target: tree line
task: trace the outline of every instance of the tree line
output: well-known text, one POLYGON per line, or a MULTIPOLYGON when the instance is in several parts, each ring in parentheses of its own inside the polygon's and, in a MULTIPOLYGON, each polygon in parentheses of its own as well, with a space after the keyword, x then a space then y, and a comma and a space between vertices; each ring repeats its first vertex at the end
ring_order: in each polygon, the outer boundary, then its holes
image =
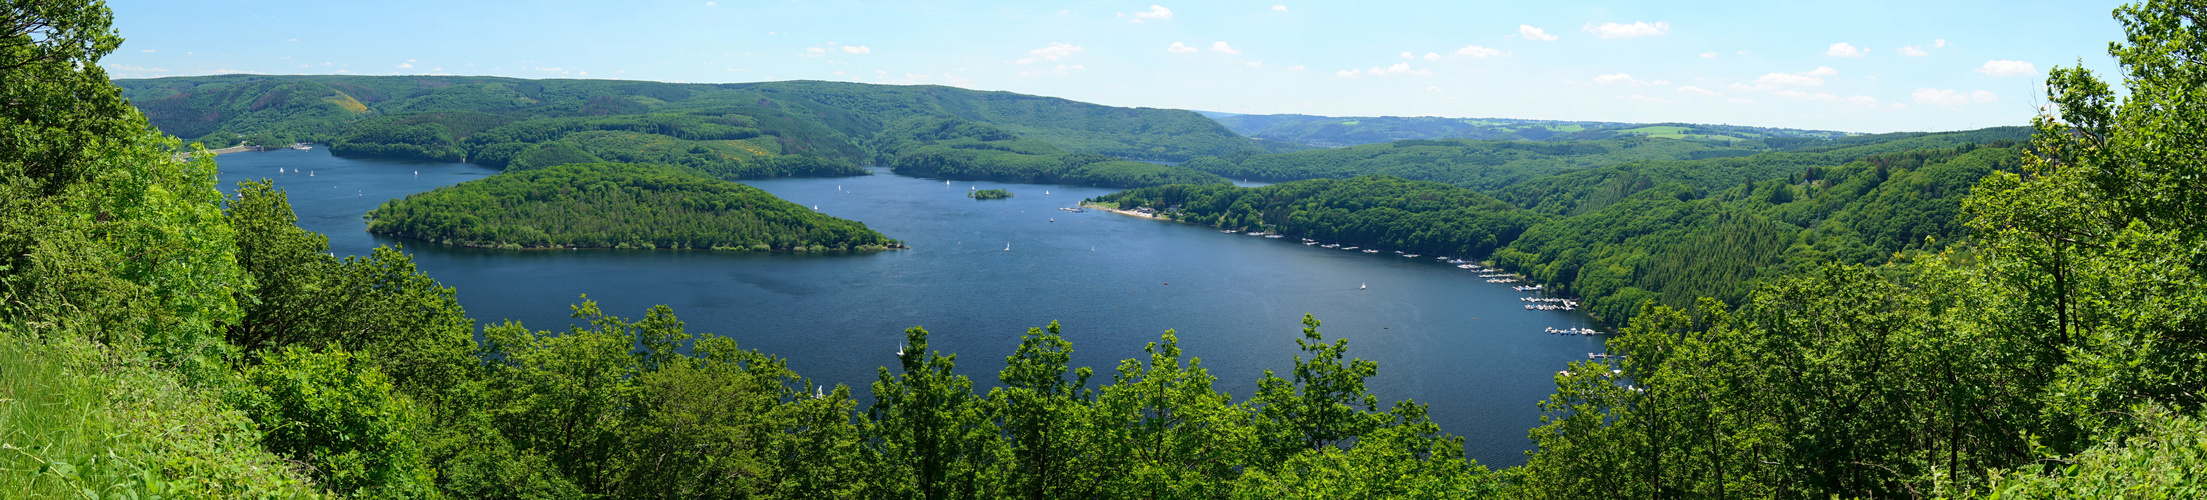
POLYGON ((550 168, 506 173, 389 201, 368 213, 368 232, 453 245, 496 248, 652 248, 744 250, 871 250, 902 246, 861 223, 824 215, 746 185, 703 177, 680 167, 628 164, 569 164, 550 168))

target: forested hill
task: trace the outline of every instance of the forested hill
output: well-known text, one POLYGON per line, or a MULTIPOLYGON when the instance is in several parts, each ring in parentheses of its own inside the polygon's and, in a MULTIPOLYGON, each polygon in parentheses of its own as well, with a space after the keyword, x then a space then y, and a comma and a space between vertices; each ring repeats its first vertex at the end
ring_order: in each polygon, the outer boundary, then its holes
POLYGON ((670 166, 621 164, 569 164, 528 171, 510 172, 389 201, 368 213, 368 232, 455 245, 497 248, 651 248, 768 251, 874 250, 902 246, 859 222, 823 215, 750 186, 698 176, 690 170, 670 166))
POLYGON ((1697 137, 1702 138, 1720 137, 1751 141, 1774 139, 1788 140, 1841 138, 1851 135, 1843 132, 1725 125, 1669 123, 1648 124, 1590 121, 1565 121, 1497 118, 1384 117, 1334 117, 1292 114, 1250 115, 1207 113, 1212 118, 1236 132, 1252 138, 1322 147, 1341 147, 1406 140, 1427 139, 1519 140, 1532 141, 1584 141, 1629 136, 1697 137))
POLYGON ((1587 178, 1612 176, 1619 171, 1643 172, 1668 180, 1693 179, 1730 182, 1788 174, 1811 165, 1835 165, 1870 155, 1923 148, 1952 147, 1961 144, 2024 140, 2031 132, 2025 127, 1997 127, 1973 131, 1938 133, 1903 133, 1822 138, 1768 138, 1749 140, 1677 136, 1673 134, 1633 135, 1586 141, 1452 140, 1416 139, 1341 148, 1254 155, 1247 154, 1200 158, 1181 165, 1231 178, 1282 181, 1315 178, 1343 178, 1377 174, 1448 183, 1493 192, 1511 202, 1529 207, 1558 186, 1578 186, 1587 178))
MULTIPOLYGON (((451 142, 483 130, 528 119, 666 113, 743 114, 764 121, 793 117, 828 134, 801 133, 787 128, 764 128, 761 132, 818 151, 834 151, 867 140, 893 123, 918 116, 942 116, 992 124, 1071 151, 1137 159, 1176 160, 1257 150, 1255 143, 1196 113, 1180 110, 1105 106, 1057 98, 939 86, 899 86, 817 81, 797 81, 731 84, 682 84, 636 81, 547 79, 543 80, 467 76, 223 75, 114 81, 155 126, 172 135, 226 147, 242 138, 260 138, 255 142, 337 141, 361 118, 440 114, 444 116, 416 120, 436 123, 451 142)), ((842 158, 838 151, 819 155, 842 158)))
MULTIPOLYGON (((1884 141, 1815 150, 1686 161, 1643 161, 1538 178, 1484 191, 1431 182, 1412 182, 1385 175, 1293 181, 1260 188, 1221 186, 1164 186, 1110 194, 1094 201, 1154 209, 1171 218, 1227 228, 1267 230, 1343 244, 1492 261, 1561 293, 1581 297, 1598 318, 1621 326, 1648 300, 1683 309, 1702 296, 1737 303, 1762 282, 1827 263, 1878 264, 1903 251, 1936 251, 1977 236, 1958 221, 1973 186, 1992 173, 2019 169, 2020 143, 2006 138, 2028 138, 2027 128, 2009 127, 1966 132, 1886 137, 1884 141)), ((1380 145, 1325 151, 1345 155, 1363 149, 1414 150, 1378 159, 1418 158, 1416 148, 1470 150, 1456 140, 1404 148, 1380 145)), ((1397 171, 1431 175, 1431 164, 1406 164, 1397 171)))

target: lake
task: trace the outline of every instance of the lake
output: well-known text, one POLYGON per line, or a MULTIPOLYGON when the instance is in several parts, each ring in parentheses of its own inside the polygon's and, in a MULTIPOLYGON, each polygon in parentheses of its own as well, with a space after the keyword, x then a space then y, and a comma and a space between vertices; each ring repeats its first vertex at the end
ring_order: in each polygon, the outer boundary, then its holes
POLYGON ((958 369, 983 388, 996 385, 996 375, 1026 329, 1059 321, 1075 350, 1074 365, 1094 367, 1105 384, 1120 360, 1137 357, 1167 329, 1176 330, 1186 356, 1198 357, 1224 390, 1246 399, 1264 370, 1289 373, 1303 313, 1316 314, 1328 339, 1347 338, 1350 356, 1378 362, 1379 374, 1368 385, 1387 404, 1404 398, 1427 404, 1444 431, 1465 437, 1468 456, 1495 468, 1521 464, 1555 371, 1602 348, 1600 338, 1547 335, 1543 328, 1591 326, 1583 314, 1524 310, 1523 294, 1432 259, 1325 249, 1286 240, 1224 234, 1211 228, 1097 212, 1073 213, 1055 210, 1113 190, 1083 187, 940 180, 893 175, 883 168, 870 177, 746 180, 784 199, 865 224, 911 246, 909 250, 798 255, 688 251, 503 251, 456 248, 368 235, 361 215, 387 200, 496 173, 476 165, 337 158, 318 149, 222 155, 218 160, 226 192, 239 180, 268 178, 287 191, 303 228, 326 234, 338 255, 364 255, 377 245, 403 244, 422 270, 457 292, 459 301, 479 323, 513 319, 539 330, 565 330, 569 306, 585 293, 611 314, 638 319, 651 305, 669 304, 692 333, 713 332, 788 360, 790 367, 822 384, 848 384, 862 398, 880 366, 892 365, 906 327, 925 326, 938 351, 958 353, 958 369), (964 195, 972 187, 1009 189, 1013 199, 975 201, 964 195))

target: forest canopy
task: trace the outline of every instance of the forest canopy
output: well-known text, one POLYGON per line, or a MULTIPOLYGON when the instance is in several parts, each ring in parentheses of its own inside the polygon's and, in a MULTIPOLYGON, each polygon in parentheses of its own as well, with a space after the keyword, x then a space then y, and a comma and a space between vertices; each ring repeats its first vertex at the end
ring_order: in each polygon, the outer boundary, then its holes
POLYGON ((746 185, 703 177, 689 170, 672 166, 604 163, 566 165, 502 174, 389 201, 368 213, 368 232, 453 245, 498 248, 649 248, 763 251, 875 250, 902 246, 861 223, 824 215, 746 185))

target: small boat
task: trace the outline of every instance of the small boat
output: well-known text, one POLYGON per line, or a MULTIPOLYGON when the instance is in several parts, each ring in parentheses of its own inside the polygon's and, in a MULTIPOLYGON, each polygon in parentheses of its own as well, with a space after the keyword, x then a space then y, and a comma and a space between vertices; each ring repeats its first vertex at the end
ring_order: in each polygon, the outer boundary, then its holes
POLYGON ((1045 192, 1045 195, 1049 195, 1050 193, 1047 189, 1045 192))
POLYGON ((1359 289, 1361 290, 1366 289, 1368 289, 1367 288, 1366 284, 1360 283, 1359 289))
POLYGON ((819 208, 818 205, 814 205, 813 208, 816 212, 820 209, 819 208))
POLYGON ((1366 249, 1368 250, 1363 250, 1364 253, 1368 253, 1373 254, 1379 253, 1379 250, 1373 249, 1366 249))
POLYGON ((1054 218, 1052 218, 1048 220, 1050 221, 1048 222, 1053 222, 1054 224, 1054 218))
POLYGON ((1010 251, 1011 249, 1011 247, 1009 243, 1007 241, 1007 245, 1004 250, 1005 251, 1010 251))
POLYGON ((1421 256, 1418 254, 1406 254, 1402 257, 1409 258, 1415 258, 1421 256))

